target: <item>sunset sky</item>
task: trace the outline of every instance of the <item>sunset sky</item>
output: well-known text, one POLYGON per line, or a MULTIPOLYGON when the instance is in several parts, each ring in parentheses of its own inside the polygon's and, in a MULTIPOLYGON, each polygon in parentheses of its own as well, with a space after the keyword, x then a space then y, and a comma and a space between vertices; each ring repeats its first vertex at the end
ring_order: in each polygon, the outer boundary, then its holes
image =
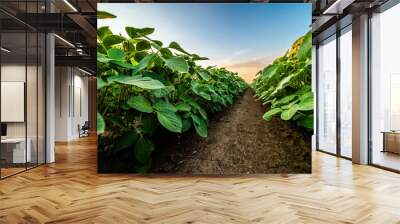
POLYGON ((257 72, 270 63, 275 58, 283 54, 297 38, 304 34, 310 29, 311 19, 311 4, 299 3, 282 4, 238 3, 224 4, 218 3, 191 3, 187 4, 181 3, 170 4, 156 3, 98 3, 98 9, 110 12, 117 16, 117 19, 98 20, 98 26, 109 26, 114 33, 120 33, 126 36, 125 29, 126 25, 139 28, 146 27, 152 27, 156 30, 150 37, 163 41, 165 45, 174 40, 189 52, 210 58, 210 60, 200 62, 204 66, 214 65, 238 72, 246 81, 251 82, 257 72))

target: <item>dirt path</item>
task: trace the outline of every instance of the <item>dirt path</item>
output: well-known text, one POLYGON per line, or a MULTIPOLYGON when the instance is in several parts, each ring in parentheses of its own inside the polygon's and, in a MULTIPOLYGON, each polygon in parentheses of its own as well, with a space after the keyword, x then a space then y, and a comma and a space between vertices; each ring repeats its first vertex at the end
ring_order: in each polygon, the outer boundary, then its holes
POLYGON ((259 173, 306 173, 311 172, 311 134, 305 132, 294 125, 276 118, 266 123, 262 118, 265 108, 262 104, 253 98, 253 93, 250 89, 237 99, 235 104, 223 112, 216 114, 210 121, 208 138, 204 139, 198 136, 193 132, 175 138, 169 137, 162 139, 157 145, 164 145, 154 154, 159 156, 154 158, 152 172, 157 173, 202 174, 236 174, 259 173))

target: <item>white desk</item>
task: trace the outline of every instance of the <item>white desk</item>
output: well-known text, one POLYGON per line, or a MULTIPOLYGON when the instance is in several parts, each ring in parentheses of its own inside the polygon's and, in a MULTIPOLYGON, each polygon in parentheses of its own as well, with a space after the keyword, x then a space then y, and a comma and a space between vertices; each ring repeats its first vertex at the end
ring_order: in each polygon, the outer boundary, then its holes
POLYGON ((12 149, 13 153, 13 157, 12 162, 15 163, 20 163, 31 162, 31 148, 32 142, 30 138, 27 138, 27 143, 26 152, 25 149, 25 138, 4 138, 6 139, 1 139, 1 141, 2 147, 6 146, 7 147, 13 147, 12 149))

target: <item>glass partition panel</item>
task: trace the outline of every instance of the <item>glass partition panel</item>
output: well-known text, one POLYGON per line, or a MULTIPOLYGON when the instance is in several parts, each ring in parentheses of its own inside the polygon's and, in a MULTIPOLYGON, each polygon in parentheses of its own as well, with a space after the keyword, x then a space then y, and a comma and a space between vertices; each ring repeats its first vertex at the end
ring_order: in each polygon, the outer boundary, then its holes
POLYGON ((371 158, 373 164, 397 170, 400 170, 400 102, 399 98, 400 94, 400 65, 399 61, 400 43, 400 34, 398 31, 398 21, 400 21, 400 5, 397 5, 380 14, 374 15, 371 20, 372 47, 371 52, 372 65, 371 80, 371 109, 370 113, 371 127, 370 131, 372 143, 371 158))
POLYGON ((333 36, 328 39, 319 45, 318 50, 318 103, 318 149, 332 153, 336 153, 336 83, 336 36, 333 36))
POLYGON ((46 159, 45 150, 45 94, 45 62, 46 58, 45 45, 46 44, 45 35, 39 32, 38 36, 39 40, 38 41, 38 74, 37 78, 38 86, 37 84, 38 96, 38 106, 37 104, 38 112, 37 110, 38 116, 38 135, 37 137, 38 141, 37 146, 38 144, 38 164, 42 164, 45 163, 45 157, 46 159))
POLYGON ((38 66, 37 68, 38 60, 38 48, 37 50, 38 42, 38 36, 36 32, 27 32, 27 51, 28 55, 27 60, 27 80, 26 84, 27 86, 26 101, 27 105, 26 109, 27 113, 27 150, 30 151, 29 155, 30 157, 27 164, 28 168, 36 166, 38 162, 38 141, 37 137, 38 133, 38 86, 37 88, 38 80, 38 66))
POLYGON ((1 151, 1 175, 4 177, 20 172, 26 169, 26 162, 31 162, 31 153, 26 136, 27 133, 25 103, 26 105, 26 79, 27 71, 26 60, 27 56, 26 47, 26 33, 24 32, 3 32, 1 35, 1 92, 1 120, 2 128, 1 151))
POLYGON ((352 157, 352 35, 351 26, 350 26, 341 31, 340 42, 340 107, 340 149, 341 155, 350 158, 352 157))
MULTIPOLYGON (((26 0, 13 0, 8 1, 0 1, 0 46, 0 83, 0 103, 1 140, 0 149, 0 179, 36 166, 45 163, 45 73, 46 56, 45 47, 46 43, 45 34, 33 27, 25 23, 28 13, 32 14, 45 12, 45 0, 26 1, 26 0)), ((37 19, 40 17, 34 16, 30 19, 37 19)))

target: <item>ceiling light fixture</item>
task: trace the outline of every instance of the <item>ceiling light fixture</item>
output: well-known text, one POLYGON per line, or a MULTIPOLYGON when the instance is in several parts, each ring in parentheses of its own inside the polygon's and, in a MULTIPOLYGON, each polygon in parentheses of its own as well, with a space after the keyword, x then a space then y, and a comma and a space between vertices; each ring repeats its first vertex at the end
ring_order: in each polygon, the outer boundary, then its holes
POLYGON ((77 48, 76 51, 78 55, 83 55, 84 54, 83 49, 77 48))
POLYGON ((75 48, 75 45, 65 39, 60 36, 56 34, 53 35, 68 45, 74 48, 75 48))
POLYGON ((6 48, 2 47, 0 48, 2 52, 3 51, 7 53, 10 53, 12 51, 6 48))
POLYGON ((78 11, 68 0, 64 0, 65 4, 67 4, 73 11, 78 12, 78 11))
POLYGON ((85 70, 78 67, 78 71, 79 70, 84 73, 90 76, 93 75, 91 73, 85 70))

